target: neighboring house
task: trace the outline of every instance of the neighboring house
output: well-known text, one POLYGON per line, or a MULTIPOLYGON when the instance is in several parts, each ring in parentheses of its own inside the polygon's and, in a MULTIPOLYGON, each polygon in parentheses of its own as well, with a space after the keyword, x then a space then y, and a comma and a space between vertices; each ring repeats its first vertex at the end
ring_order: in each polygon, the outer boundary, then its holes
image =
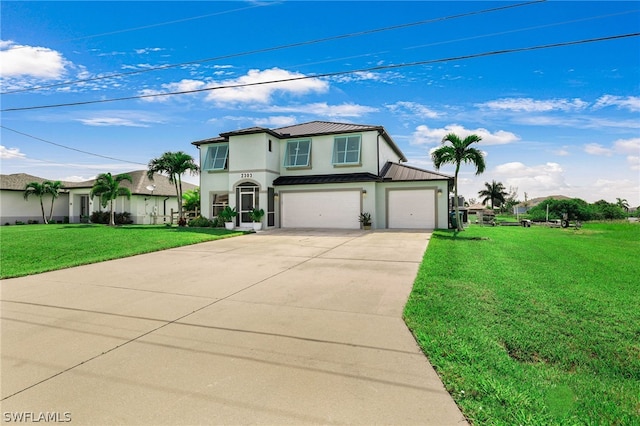
POLYGON ((360 227, 359 214, 365 212, 372 214, 374 228, 447 228, 449 189, 454 181, 451 176, 403 165, 407 159, 382 126, 375 126, 315 121, 276 129, 269 129, 257 127, 222 133, 217 137, 193 142, 200 150, 200 173, 201 204, 203 215, 213 219, 226 204, 237 209, 236 226, 251 227, 249 213, 253 207, 263 208, 266 213, 263 223, 267 227, 298 228, 339 228, 356 229, 360 227))
MULTIPOLYGON (((24 173, 4 175, 0 175, 0 225, 14 224, 18 221, 25 223, 29 221, 38 221, 38 223, 43 223, 42 214, 39 197, 33 195, 29 196, 28 200, 23 199, 26 185, 32 182, 43 183, 46 179, 24 173)), ((63 189, 54 203, 53 220, 59 221, 63 221, 68 214, 68 192, 63 189)), ((45 213, 48 219, 51 206, 51 196, 44 196, 43 201, 45 213)))
POLYGON ((566 196, 560 195, 553 195, 549 196, 534 198, 529 200, 525 202, 521 202, 513 207, 513 213, 517 215, 526 214, 531 208, 536 206, 542 202, 549 199, 560 200, 567 200, 572 198, 566 196))
MULTIPOLYGON (((154 181, 148 180, 146 169, 126 173, 132 177, 133 183, 124 180, 121 185, 130 189, 132 193, 131 198, 119 197, 114 201, 114 211, 118 213, 123 212, 129 212, 134 224, 170 223, 172 211, 177 212, 178 206, 176 191, 174 186, 165 175, 154 174, 154 181)), ((38 198, 31 196, 27 202, 23 197, 25 185, 30 182, 36 181, 41 182, 47 179, 24 174, 0 175, 0 215, 2 224, 14 224, 16 220, 26 222, 30 220, 43 221, 38 198)), ((63 190, 54 205, 54 220, 63 221, 66 217, 70 223, 79 223, 87 218, 95 211, 109 210, 109 206, 103 209, 97 196, 92 198, 88 195, 96 179, 82 182, 63 182, 63 190)), ((183 181, 183 191, 194 189, 198 186, 183 181)), ((44 197, 45 213, 48 215, 51 197, 44 197)))

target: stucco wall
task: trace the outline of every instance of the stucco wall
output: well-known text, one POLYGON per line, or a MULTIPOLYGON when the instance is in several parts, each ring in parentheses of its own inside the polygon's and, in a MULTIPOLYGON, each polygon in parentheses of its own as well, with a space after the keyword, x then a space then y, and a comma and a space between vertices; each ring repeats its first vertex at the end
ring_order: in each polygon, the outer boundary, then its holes
MULTIPOLYGON (((4 225, 8 223, 13 226, 17 220, 26 223, 30 220, 36 220, 40 223, 43 223, 41 207, 38 197, 32 196, 26 201, 24 199, 23 191, 4 190, 0 190, 0 224, 4 225)), ((68 209, 67 209, 69 197, 67 193, 61 193, 54 203, 53 219, 61 223, 68 214, 68 209)), ((45 213, 48 220, 51 206, 51 197, 47 196, 43 198, 45 213)))

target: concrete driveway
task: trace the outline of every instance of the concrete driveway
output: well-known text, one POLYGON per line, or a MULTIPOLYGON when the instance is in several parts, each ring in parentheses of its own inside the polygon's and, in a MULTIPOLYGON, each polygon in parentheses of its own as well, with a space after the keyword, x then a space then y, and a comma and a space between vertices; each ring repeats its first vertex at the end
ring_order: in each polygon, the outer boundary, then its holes
POLYGON ((2 423, 46 417, 76 424, 435 424, 465 424, 464 419, 400 317, 430 236, 429 232, 275 230, 22 278, 1 281, 1 401, 2 423))

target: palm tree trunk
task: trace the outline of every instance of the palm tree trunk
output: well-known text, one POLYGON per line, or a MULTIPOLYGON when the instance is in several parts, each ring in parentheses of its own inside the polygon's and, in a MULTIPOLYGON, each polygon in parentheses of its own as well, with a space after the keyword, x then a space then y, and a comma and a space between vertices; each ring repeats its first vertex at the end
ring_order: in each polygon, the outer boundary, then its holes
POLYGON ((49 223, 52 219, 53 215, 53 210, 55 198, 53 198, 51 204, 49 219, 49 223))
POLYGON ((454 208, 456 221, 456 225, 457 231, 461 231, 463 230, 461 222, 459 213, 458 192, 458 174, 460 165, 459 162, 456 166, 456 168, 454 178, 454 208))
POLYGON ((110 226, 115 226, 114 214, 113 205, 113 200, 111 200, 110 203, 110 226))
POLYGON ((42 200, 42 198, 40 198, 41 211, 42 211, 43 222, 44 224, 48 224, 48 222, 46 218, 44 207, 42 200))
MULTIPOLYGON (((179 221, 182 217, 182 204, 180 199, 178 199, 178 219, 179 221)), ((179 197, 179 191, 178 182, 176 178, 174 176, 173 182, 174 180, 174 186, 176 190, 176 195, 177 193, 179 197)))

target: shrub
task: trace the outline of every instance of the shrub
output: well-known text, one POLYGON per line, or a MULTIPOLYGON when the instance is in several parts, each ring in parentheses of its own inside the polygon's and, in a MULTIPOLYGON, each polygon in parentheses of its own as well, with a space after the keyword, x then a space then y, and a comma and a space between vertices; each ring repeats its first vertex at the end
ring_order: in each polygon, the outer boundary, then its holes
MULTIPOLYGON (((109 224, 110 218, 110 213, 107 211, 94 211, 91 216, 90 219, 92 223, 103 224, 109 224)), ((131 224, 134 222, 130 218, 131 213, 127 212, 123 212, 121 213, 114 213, 114 221, 116 225, 131 224)))
POLYGON ((189 227, 213 227, 215 226, 215 222, 206 218, 202 216, 198 216, 198 217, 189 221, 188 224, 189 227))

